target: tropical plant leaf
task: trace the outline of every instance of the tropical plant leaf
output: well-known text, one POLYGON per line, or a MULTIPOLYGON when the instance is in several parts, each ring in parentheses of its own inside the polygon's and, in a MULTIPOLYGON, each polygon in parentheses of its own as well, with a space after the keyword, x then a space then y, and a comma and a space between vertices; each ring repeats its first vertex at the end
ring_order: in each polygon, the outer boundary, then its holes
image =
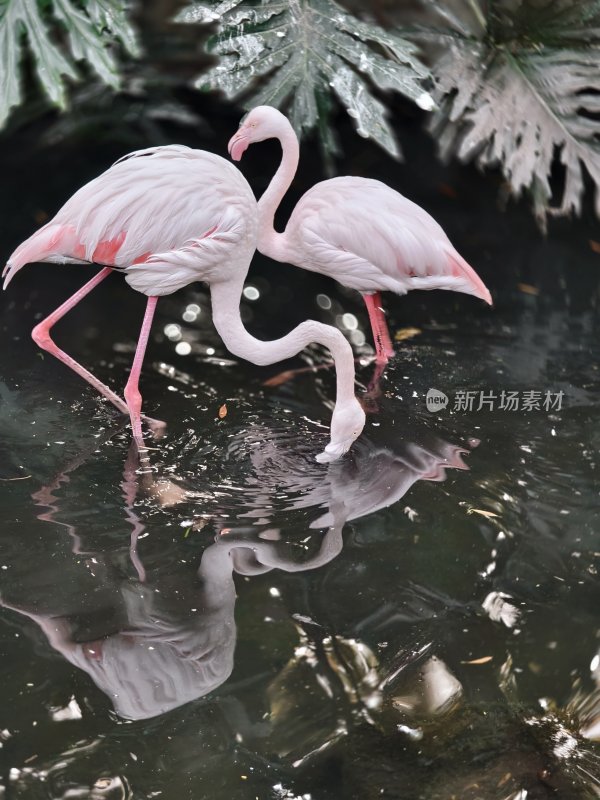
POLYGON ((574 3, 569 0, 506 0, 489 4, 487 15, 479 8, 485 27, 477 31, 452 30, 429 32, 426 37, 444 47, 435 64, 438 108, 429 124, 444 157, 456 156, 464 162, 473 160, 481 167, 500 166, 515 196, 527 189, 532 195, 538 217, 544 225, 548 213, 559 215, 580 213, 587 172, 595 186, 596 212, 600 215, 600 4, 597 0, 574 3), (564 175, 560 198, 553 198, 551 175, 557 164, 561 164, 564 175))
MULTIPOLYGON (((386 107, 373 93, 374 88, 396 91, 425 108, 433 108, 432 98, 422 87, 428 71, 417 57, 416 46, 394 32, 363 22, 348 14, 332 0, 271 0, 267 4, 254 0, 225 0, 221 2, 195 2, 180 12, 176 19, 180 22, 217 22, 217 33, 208 43, 208 50, 220 58, 218 62, 208 73, 197 78, 196 86, 200 88, 221 89, 230 98, 243 97, 247 108, 264 103, 288 110, 291 121, 299 135, 318 125, 321 134, 326 133, 326 113, 332 91, 353 119, 359 135, 371 138, 394 156, 399 156, 399 146, 386 118, 386 107)), ((329 152, 336 146, 330 137, 325 143, 329 152)))
POLYGON ((76 4, 70 0, 54 0, 42 3, 37 0, 0 0, 0 67, 3 77, 0 87, 0 128, 5 123, 12 108, 22 102, 20 67, 22 49, 26 46, 32 56, 36 74, 45 93, 53 104, 63 109, 67 102, 65 79, 78 80, 80 76, 73 62, 85 61, 103 82, 115 88, 119 86, 119 75, 116 57, 109 46, 118 39, 129 53, 137 54, 135 35, 124 13, 123 3, 118 0, 91 0, 82 4, 76 4), (56 42, 54 34, 57 29, 66 32, 67 48, 62 49, 56 42))
POLYGON ((115 40, 119 40, 127 52, 133 56, 140 56, 140 49, 135 32, 128 20, 126 13, 126 4, 121 0, 95 0, 86 4, 86 12, 94 24, 98 33, 109 35, 115 40))

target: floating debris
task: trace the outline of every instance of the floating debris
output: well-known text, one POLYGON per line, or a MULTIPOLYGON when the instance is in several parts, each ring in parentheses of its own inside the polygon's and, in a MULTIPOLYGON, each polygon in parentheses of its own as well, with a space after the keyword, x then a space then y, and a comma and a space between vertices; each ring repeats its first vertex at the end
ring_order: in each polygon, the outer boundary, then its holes
POLYGON ((469 508, 466 513, 469 515, 476 513, 487 518, 497 518, 500 516, 493 512, 481 509, 474 508, 469 508))
POLYGON ((394 340, 398 342, 410 339, 416 337, 422 333, 421 329, 414 327, 408 327, 406 328, 402 328, 396 331, 394 335, 394 340))
POLYGON ((534 296, 539 295, 539 289, 532 285, 525 283, 517 283, 517 287, 520 292, 534 296))

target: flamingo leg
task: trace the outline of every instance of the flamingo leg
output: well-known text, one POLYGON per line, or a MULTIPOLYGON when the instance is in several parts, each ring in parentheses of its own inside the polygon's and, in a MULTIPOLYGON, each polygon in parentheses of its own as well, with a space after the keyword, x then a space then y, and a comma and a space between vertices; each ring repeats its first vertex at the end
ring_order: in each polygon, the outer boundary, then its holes
POLYGON ((376 362, 382 364, 386 364, 390 358, 394 356, 394 351, 384 314, 381 305, 381 296, 379 292, 374 292, 376 293, 363 295, 372 329, 376 352, 376 362))
POLYGON ((125 389, 124 394, 130 416, 134 439, 140 451, 146 450, 142 434, 141 423, 141 413, 142 399, 139 389, 139 379, 153 318, 157 303, 158 296, 149 296, 143 321, 130 374, 125 389))
POLYGON ((81 288, 34 328, 31 335, 36 344, 60 360, 91 385, 119 409, 123 413, 128 413, 128 408, 125 402, 114 392, 74 359, 55 344, 50 335, 51 328, 72 309, 113 271, 106 266, 81 288))
MULTIPOLYGON (((70 311, 113 271, 111 268, 105 267, 47 317, 34 327, 31 335, 36 344, 57 358, 81 377, 118 408, 123 414, 129 414, 129 408, 127 403, 105 384, 98 379, 93 374, 55 344, 50 335, 51 328, 70 311)), ((160 436, 165 428, 164 422, 143 416, 156 436, 160 436)))

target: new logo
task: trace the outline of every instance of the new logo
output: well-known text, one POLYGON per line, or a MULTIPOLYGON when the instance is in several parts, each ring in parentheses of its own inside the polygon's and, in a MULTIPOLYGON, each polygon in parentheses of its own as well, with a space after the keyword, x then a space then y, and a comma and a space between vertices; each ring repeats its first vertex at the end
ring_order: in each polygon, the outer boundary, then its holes
POLYGON ((448 396, 442 392, 431 387, 426 394, 426 407, 429 412, 436 412, 445 409, 449 401, 448 396))

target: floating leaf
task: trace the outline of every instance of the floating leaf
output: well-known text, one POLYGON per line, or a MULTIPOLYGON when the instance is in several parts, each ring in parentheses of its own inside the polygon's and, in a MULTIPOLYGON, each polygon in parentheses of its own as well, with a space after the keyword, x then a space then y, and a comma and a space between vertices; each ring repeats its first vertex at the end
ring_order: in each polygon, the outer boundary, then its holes
POLYGON ((373 87, 396 91, 427 109, 433 108, 433 99, 422 87, 428 71, 416 56, 416 46, 395 33, 361 21, 347 13, 332 0, 275 0, 262 4, 249 0, 224 0, 224 2, 192 3, 177 15, 178 22, 218 22, 217 35, 208 42, 208 49, 220 58, 215 67, 196 81, 199 88, 222 89, 229 98, 244 97, 247 108, 262 104, 272 105, 286 110, 299 136, 316 126, 329 153, 335 150, 335 142, 327 121, 331 92, 335 94, 354 121, 358 134, 372 139, 393 155, 398 157, 399 149, 395 136, 386 119, 386 107, 373 95, 373 87))
POLYGON ((481 0, 472 0, 471 5, 478 8, 478 22, 469 29, 463 25, 444 31, 431 31, 424 37, 443 48, 434 67, 438 88, 436 95, 439 106, 430 123, 443 157, 456 156, 464 162, 473 160, 482 168, 500 166, 515 197, 525 189, 531 194, 538 217, 543 226, 548 213, 560 215, 581 211, 585 170, 596 186, 596 211, 600 217, 600 69, 600 5, 596 0, 574 3, 570 0, 552 0, 488 3, 484 12, 481 0), (555 205, 550 178, 558 159, 564 176, 561 196, 555 205))
POLYGON ((539 289, 531 284, 523 283, 517 283, 517 287, 520 292, 530 295, 535 296, 539 295, 539 289))
POLYGON ((103 82, 115 88, 119 86, 118 64, 109 46, 118 39, 131 54, 138 53, 134 33, 125 16, 123 3, 118 0, 97 0, 81 5, 69 0, 55 0, 51 3, 42 3, 37 0, 3 0, 0 4, 0 52, 2 75, 0 87, 0 127, 5 123, 12 108, 22 102, 20 67, 22 47, 26 46, 32 55, 37 77, 44 91, 52 103, 60 108, 66 107, 66 90, 65 79, 78 80, 80 76, 73 61, 85 61, 103 82), (66 31, 67 53, 57 45, 53 34, 55 29, 66 31))
POLYGON ((276 387, 282 385, 287 382, 293 379, 297 375, 297 370, 285 370, 266 380, 263 383, 264 386, 272 387, 276 387))
POLYGON ((481 509, 474 508, 470 508, 466 511, 468 515, 476 513, 487 518, 497 518, 500 516, 493 512, 488 511, 481 509))
POLYGON ((394 335, 394 340, 398 342, 413 338, 421 334, 422 330, 414 327, 408 327, 397 330, 394 335))
POLYGON ((493 656, 486 656, 471 660, 464 660, 459 663, 469 665, 480 665, 488 663, 493 660, 493 656))
POLYGON ((313 373, 319 370, 325 369, 329 369, 335 366, 333 362, 327 362, 327 363, 315 365, 308 367, 304 367, 283 371, 268 379, 263 382, 263 386, 274 387, 280 386, 289 381, 294 379, 296 376, 307 373, 313 373))

